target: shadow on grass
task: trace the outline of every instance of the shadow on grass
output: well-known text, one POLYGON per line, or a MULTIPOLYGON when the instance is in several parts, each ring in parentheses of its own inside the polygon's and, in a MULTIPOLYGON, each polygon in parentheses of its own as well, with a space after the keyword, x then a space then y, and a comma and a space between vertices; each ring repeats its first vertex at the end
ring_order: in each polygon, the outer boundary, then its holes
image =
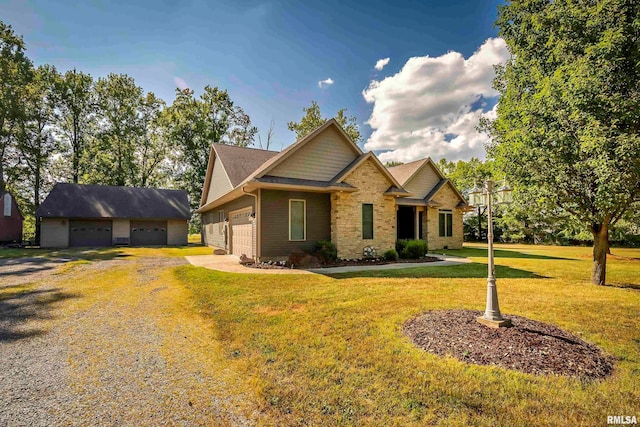
POLYGON ((47 331, 32 326, 33 322, 52 318, 51 311, 57 303, 73 298, 78 298, 80 294, 65 292, 58 288, 41 290, 28 289, 20 286, 4 288, 4 292, 0 296, 0 342, 10 342, 42 335, 47 331))
MULTIPOLYGON (((494 256, 497 258, 520 258, 533 259, 556 260, 569 260, 569 258, 525 253, 514 250, 502 249, 494 249, 494 256)), ((464 247, 463 249, 449 250, 436 250, 435 253, 445 253, 451 255, 463 257, 487 257, 487 248, 478 248, 464 247)))
MULTIPOLYGON (((404 269, 388 270, 375 270, 344 273, 326 274, 327 276, 338 279, 366 277, 397 278, 486 278, 488 273, 486 264, 474 263, 451 266, 433 267, 417 267, 404 269)), ((548 277, 543 276, 524 270, 517 269, 505 266, 496 266, 496 276, 500 278, 534 278, 539 279, 548 277)))
POLYGON ((99 260, 110 260, 116 258, 123 258, 131 256, 122 251, 120 248, 108 247, 103 248, 84 248, 62 249, 21 248, 17 249, 0 249, 0 266, 5 265, 10 265, 11 262, 30 262, 55 261, 86 260, 90 261, 99 260))
POLYGON ((620 284, 606 284, 603 286, 618 288, 627 289, 640 290, 640 284, 628 283, 624 283, 620 284))

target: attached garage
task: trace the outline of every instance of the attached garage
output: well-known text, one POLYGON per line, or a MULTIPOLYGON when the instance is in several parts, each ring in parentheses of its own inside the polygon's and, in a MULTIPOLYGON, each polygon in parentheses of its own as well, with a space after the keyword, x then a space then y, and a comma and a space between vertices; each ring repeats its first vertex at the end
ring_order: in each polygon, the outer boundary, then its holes
POLYGON ((250 258, 253 258, 255 254, 253 250, 254 244, 253 239, 254 235, 253 230, 254 225, 252 215, 252 208, 247 208, 230 213, 230 218, 229 227, 231 231, 231 253, 238 256, 245 255, 250 258))
POLYGON ((40 220, 41 228, 40 246, 51 248, 78 247, 101 247, 119 245, 148 246, 179 245, 188 245, 188 221, 191 215, 187 194, 182 190, 177 190, 57 183, 35 213, 40 220))
POLYGON ((132 220, 130 223, 130 244, 133 246, 142 246, 167 245, 167 221, 155 221, 149 220, 145 221, 137 220, 132 220))
POLYGON ((71 220, 69 223, 69 247, 93 247, 112 246, 112 222, 109 220, 71 220))

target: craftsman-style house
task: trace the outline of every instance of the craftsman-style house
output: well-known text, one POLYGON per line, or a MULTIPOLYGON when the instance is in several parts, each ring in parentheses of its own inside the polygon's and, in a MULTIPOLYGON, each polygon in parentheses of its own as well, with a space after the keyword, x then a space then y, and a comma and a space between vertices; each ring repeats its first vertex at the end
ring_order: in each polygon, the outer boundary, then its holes
POLYGON ((225 250, 229 253, 262 260, 284 259, 293 252, 312 249, 318 240, 330 240, 337 246, 339 258, 361 258, 365 247, 373 246, 378 254, 395 247, 396 239, 425 239, 430 249, 462 247, 463 237, 462 213, 468 206, 464 198, 451 182, 446 179, 429 158, 387 169, 372 152, 364 153, 353 143, 335 120, 332 119, 281 152, 277 152, 218 144, 212 146, 199 212, 202 216, 202 235, 205 244, 225 250))

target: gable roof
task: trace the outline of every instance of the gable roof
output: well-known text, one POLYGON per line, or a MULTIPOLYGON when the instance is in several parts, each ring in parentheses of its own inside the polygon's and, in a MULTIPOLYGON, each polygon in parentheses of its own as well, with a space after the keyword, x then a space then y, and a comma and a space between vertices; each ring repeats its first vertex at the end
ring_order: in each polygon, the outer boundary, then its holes
POLYGON ((371 151, 370 151, 358 157, 333 178, 332 182, 339 184, 343 182, 351 173, 367 160, 372 160, 375 166, 390 183, 390 188, 385 192, 389 195, 407 196, 411 194, 403 189, 399 182, 391 175, 389 171, 371 151))
POLYGON ((436 164, 428 157, 416 161, 388 168, 389 172, 403 185, 407 184, 415 175, 427 165, 431 165, 441 180, 446 178, 440 171, 436 164))
POLYGON ((182 190, 175 190, 148 188, 140 188, 116 186, 86 185, 63 183, 57 183, 35 213, 37 217, 90 218, 135 218, 140 219, 149 218, 186 219, 191 217, 187 193, 182 190))
POLYGON ((235 188, 248 176, 268 160, 278 154, 278 152, 254 148, 233 146, 233 145, 214 143, 211 146, 205 179, 200 204, 201 206, 205 204, 211 183, 214 164, 216 156, 220 161, 220 166, 223 170, 229 181, 231 188, 235 188))
POLYGON ((464 197, 450 180, 445 178, 439 181, 430 192, 426 195, 424 199, 426 202, 430 202, 437 193, 448 184, 460 200, 458 207, 464 207, 468 206, 468 205, 464 197))
POLYGON ((328 120, 321 126, 297 141, 293 144, 270 159, 262 165, 252 174, 243 181, 246 182, 252 179, 261 177, 265 175, 270 171, 280 164, 298 150, 312 140, 319 134, 329 127, 334 126, 340 134, 341 134, 355 154, 359 156, 363 154, 359 147, 352 141, 335 119, 332 118, 328 120))
POLYGON ((279 152, 246 147, 246 148, 216 143, 211 146, 224 166, 226 172, 233 187, 236 187, 261 166, 270 159, 280 154, 279 152))

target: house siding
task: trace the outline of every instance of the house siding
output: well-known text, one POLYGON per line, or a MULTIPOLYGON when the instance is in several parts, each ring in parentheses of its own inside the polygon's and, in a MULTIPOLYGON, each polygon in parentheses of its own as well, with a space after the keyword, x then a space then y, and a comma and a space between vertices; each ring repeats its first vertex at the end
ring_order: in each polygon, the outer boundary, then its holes
POLYGON ((43 248, 65 248, 69 246, 69 220, 66 218, 42 218, 41 223, 41 231, 40 246, 43 248))
POLYGON ((443 188, 439 190, 432 200, 442 205, 438 207, 429 207, 427 210, 427 234, 426 239, 428 244, 429 250, 443 249, 445 246, 450 249, 461 249, 463 245, 463 210, 455 207, 461 201, 452 188, 451 183, 447 183, 443 188), (449 237, 443 237, 439 236, 439 209, 449 209, 452 211, 453 231, 453 236, 449 237))
POLYGON ((261 248, 260 259, 280 259, 288 257, 292 252, 301 251, 311 251, 318 240, 331 240, 331 210, 330 195, 325 193, 316 193, 269 190, 261 190, 261 228, 260 232, 261 238, 261 248), (306 241, 289 241, 289 199, 306 200, 306 241))
POLYGON ((208 203, 215 200, 229 191, 232 190, 232 186, 226 173, 218 157, 216 155, 214 162, 210 183, 207 196, 205 203, 208 203))
POLYGON ((167 220, 167 244, 173 246, 186 246, 188 242, 188 224, 187 220, 167 220))
POLYGON ((435 186, 441 179, 438 174, 434 169, 432 165, 428 163, 412 178, 408 182, 404 184, 404 188, 411 193, 413 198, 424 198, 435 186))
POLYGON ((0 242, 22 242, 22 235, 23 221, 19 212, 16 200, 8 193, 0 194, 0 242), (8 194, 11 199, 11 211, 9 216, 4 216, 4 208, 5 198, 8 194))
POLYGON ((267 173, 272 176, 324 181, 329 181, 354 160, 358 155, 345 141, 343 136, 334 127, 329 127, 307 143, 283 162, 267 173))
POLYGON ((331 198, 331 240, 336 244, 339 257, 350 259, 363 257, 363 248, 372 245, 376 250, 378 255, 382 255, 386 250, 395 248, 396 234, 396 206, 394 197, 383 195, 390 185, 386 177, 379 171, 372 160, 366 160, 343 181, 359 189, 355 193, 334 193, 331 198), (373 204, 374 226, 374 232, 373 239, 362 239, 362 205, 365 203, 373 204))
POLYGON ((225 218, 228 217, 230 212, 248 207, 252 207, 255 213, 255 198, 251 196, 243 196, 223 205, 214 208, 201 214, 202 232, 204 244, 208 246, 225 249, 229 249, 229 243, 225 241, 225 237, 224 224, 220 225, 218 211, 223 209, 225 218))

